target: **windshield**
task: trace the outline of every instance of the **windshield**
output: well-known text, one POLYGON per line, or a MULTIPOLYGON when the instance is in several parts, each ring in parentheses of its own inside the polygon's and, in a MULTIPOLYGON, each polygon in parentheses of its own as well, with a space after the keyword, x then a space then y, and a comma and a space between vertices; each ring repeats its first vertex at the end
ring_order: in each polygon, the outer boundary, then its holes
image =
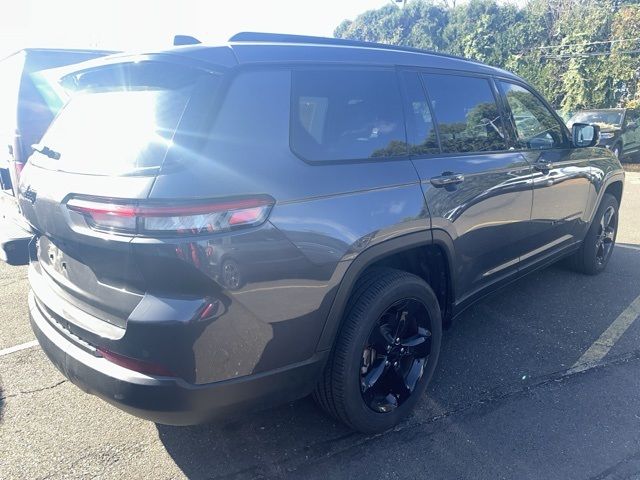
POLYGON ((618 127, 622 125, 623 111, 583 111, 575 114, 567 123, 570 128, 575 123, 599 124, 602 127, 618 127))
POLYGON ((71 172, 101 175, 119 175, 152 174, 161 167, 168 151, 172 147, 177 130, 193 95, 204 84, 208 85, 207 92, 212 94, 216 77, 208 73, 180 66, 151 62, 121 64, 105 67, 65 78, 64 82, 72 83, 76 92, 49 129, 41 141, 42 146, 59 154, 59 161, 36 154, 37 160, 44 163, 47 167, 71 172))

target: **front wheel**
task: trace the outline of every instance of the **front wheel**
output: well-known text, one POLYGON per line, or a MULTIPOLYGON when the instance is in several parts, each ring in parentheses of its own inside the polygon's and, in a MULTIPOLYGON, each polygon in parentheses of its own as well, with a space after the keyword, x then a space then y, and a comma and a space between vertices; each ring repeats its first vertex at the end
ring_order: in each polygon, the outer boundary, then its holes
POLYGON ((424 391, 434 372, 439 355, 442 333, 442 323, 439 305, 436 297, 429 285, 420 278, 406 272, 390 269, 376 270, 375 276, 369 275, 357 286, 323 377, 313 395, 321 407, 353 429, 366 433, 381 432, 394 426, 412 410, 424 391))
POLYGON ((572 264, 575 269, 583 273, 592 275, 597 274, 604 270, 610 259, 614 248, 617 233, 618 221, 618 201, 613 195, 605 193, 590 227, 584 239, 581 247, 571 258, 572 264))

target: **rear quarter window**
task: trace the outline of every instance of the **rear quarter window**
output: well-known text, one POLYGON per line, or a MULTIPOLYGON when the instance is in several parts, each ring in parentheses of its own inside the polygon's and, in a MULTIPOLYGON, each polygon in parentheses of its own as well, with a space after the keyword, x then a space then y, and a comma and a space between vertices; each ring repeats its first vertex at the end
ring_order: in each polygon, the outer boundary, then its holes
POLYGON ((437 123, 442 151, 446 153, 454 153, 495 151, 508 150, 502 119, 489 80, 485 78, 444 74, 423 74, 423 79, 427 88, 437 123))
POLYGON ((406 138, 401 97, 395 71, 359 69, 350 70, 336 69, 302 69, 292 71, 292 105, 291 146, 295 153, 308 161, 334 161, 403 156, 407 153, 406 138))

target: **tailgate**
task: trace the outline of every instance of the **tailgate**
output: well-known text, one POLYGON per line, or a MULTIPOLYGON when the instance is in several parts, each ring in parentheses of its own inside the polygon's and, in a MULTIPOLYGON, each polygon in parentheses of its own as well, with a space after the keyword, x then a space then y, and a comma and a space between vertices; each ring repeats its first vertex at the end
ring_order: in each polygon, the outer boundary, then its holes
POLYGON ((48 287, 47 297, 53 292, 62 300, 91 315, 118 326, 123 326, 129 315, 140 301, 145 290, 145 283, 132 255, 131 238, 93 231, 83 226, 74 223, 66 206, 67 199, 73 195, 92 195, 131 198, 146 198, 155 177, 101 177, 50 171, 28 164, 21 179, 19 199, 22 211, 37 237, 34 252, 37 257, 35 272, 39 277, 39 288, 41 293, 44 284, 48 287))

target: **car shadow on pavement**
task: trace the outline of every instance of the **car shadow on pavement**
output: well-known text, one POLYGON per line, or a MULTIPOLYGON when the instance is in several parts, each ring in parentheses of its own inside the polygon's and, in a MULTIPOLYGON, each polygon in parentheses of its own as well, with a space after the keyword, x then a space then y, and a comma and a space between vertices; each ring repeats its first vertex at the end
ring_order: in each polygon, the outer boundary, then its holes
MULTIPOLYGON (((447 417, 449 423, 457 421, 449 415, 491 401, 492 396, 504 396, 504 392, 523 391, 540 381, 566 372, 634 299, 640 294, 640 251, 618 247, 607 270, 600 276, 579 275, 561 266, 555 266, 536 272, 493 294, 464 312, 445 333, 438 370, 426 396, 418 405, 414 414, 395 430, 416 427, 418 432, 427 425, 437 426, 438 419, 447 417)), ((174 427, 157 425, 160 440, 174 461, 189 478, 239 477, 248 478, 282 477, 306 464, 335 461, 346 456, 357 463, 357 450, 363 443, 385 455, 385 441, 369 441, 387 436, 368 437, 352 432, 320 411, 309 397, 278 408, 196 427, 174 427)), ((626 333, 625 340, 613 348, 610 355, 620 355, 636 349, 640 339, 640 321, 626 333)), ((380 479, 391 472, 378 471, 373 477, 380 479)))
POLYGON ((333 420, 319 409, 310 397, 286 405, 264 411, 245 414, 235 418, 204 425, 189 427, 176 427, 156 424, 159 438, 172 458, 188 478, 212 478, 218 476, 257 478, 280 476, 293 469, 302 461, 312 461, 333 450, 335 442, 360 436, 333 420))

